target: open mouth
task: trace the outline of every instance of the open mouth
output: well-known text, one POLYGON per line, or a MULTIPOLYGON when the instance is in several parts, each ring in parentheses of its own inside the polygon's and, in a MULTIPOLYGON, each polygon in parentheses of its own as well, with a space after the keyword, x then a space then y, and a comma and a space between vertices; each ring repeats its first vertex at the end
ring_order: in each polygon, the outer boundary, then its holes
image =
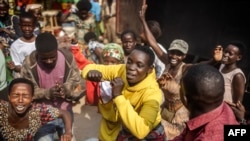
POLYGON ((19 111, 23 111, 25 108, 25 106, 19 105, 20 106, 16 106, 16 110, 19 111))
POLYGON ((129 80, 134 79, 135 75, 131 74, 132 73, 127 73, 126 78, 129 80))
POLYGON ((176 64, 177 62, 177 60, 173 59, 171 59, 170 62, 172 64, 176 64))

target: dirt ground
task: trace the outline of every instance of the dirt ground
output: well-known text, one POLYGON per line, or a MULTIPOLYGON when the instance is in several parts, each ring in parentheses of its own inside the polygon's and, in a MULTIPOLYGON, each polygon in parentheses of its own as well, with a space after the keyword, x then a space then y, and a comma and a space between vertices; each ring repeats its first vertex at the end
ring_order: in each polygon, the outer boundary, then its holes
POLYGON ((93 137, 97 139, 99 130, 99 128, 101 117, 100 113, 98 113, 97 106, 93 106, 85 105, 84 99, 83 99, 81 104, 74 108, 75 109, 74 118, 74 128, 75 141, 94 141, 93 137))

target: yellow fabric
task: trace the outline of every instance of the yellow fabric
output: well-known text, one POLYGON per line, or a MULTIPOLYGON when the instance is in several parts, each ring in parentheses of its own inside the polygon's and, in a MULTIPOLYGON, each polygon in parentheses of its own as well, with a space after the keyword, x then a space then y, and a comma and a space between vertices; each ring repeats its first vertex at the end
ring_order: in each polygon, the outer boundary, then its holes
POLYGON ((83 78, 86 78, 87 72, 90 70, 98 70, 102 72, 104 80, 111 80, 117 77, 121 77, 125 83, 123 91, 121 96, 118 96, 107 104, 103 104, 99 103, 99 110, 102 114, 102 118, 100 130, 99 139, 103 141, 114 141, 116 138, 122 126, 126 128, 135 136, 140 139, 144 138, 149 132, 159 124, 161 120, 160 111, 160 105, 163 99, 161 91, 156 80, 155 70, 153 71, 142 81, 138 84, 134 86, 130 87, 126 79, 126 68, 125 64, 115 65, 108 65, 108 66, 93 64, 89 64, 83 69, 82 74, 83 78))

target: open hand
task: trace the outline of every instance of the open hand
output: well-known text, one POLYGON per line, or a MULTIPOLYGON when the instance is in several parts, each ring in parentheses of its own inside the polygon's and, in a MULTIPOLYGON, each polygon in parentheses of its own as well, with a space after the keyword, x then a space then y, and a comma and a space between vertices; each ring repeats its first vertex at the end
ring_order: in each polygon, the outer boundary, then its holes
POLYGON ((147 7, 146 0, 143 0, 143 3, 140 11, 139 12, 139 16, 141 20, 145 20, 145 15, 147 7))
POLYGON ((221 45, 219 45, 214 49, 214 53, 213 57, 216 62, 221 61, 223 53, 223 49, 221 45))

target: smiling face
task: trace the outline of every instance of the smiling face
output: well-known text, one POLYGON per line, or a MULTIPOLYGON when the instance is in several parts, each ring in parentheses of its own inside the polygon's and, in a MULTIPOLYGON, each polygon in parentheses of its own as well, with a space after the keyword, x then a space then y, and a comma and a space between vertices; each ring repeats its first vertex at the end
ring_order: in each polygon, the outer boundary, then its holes
POLYGON ((168 52, 168 56, 170 65, 174 67, 175 66, 177 66, 185 59, 186 55, 181 52, 182 51, 176 50, 169 50, 168 52))
POLYGON ((147 75, 147 74, 151 72, 153 68, 153 66, 149 66, 149 62, 150 60, 149 55, 139 50, 134 49, 128 57, 128 59, 126 65, 126 74, 127 80, 128 82, 131 86, 136 84, 143 80, 147 75))
POLYGON ((234 64, 235 63, 241 59, 241 56, 239 52, 239 48, 233 45, 230 45, 230 44, 224 49, 222 59, 222 63, 226 65, 230 64, 234 64))
POLYGON ((35 28, 35 22, 34 20, 36 19, 28 18, 21 18, 20 20, 20 24, 19 24, 21 29, 23 33, 23 37, 27 39, 31 39, 34 35, 33 36, 33 32, 35 28))
POLYGON ((31 105, 33 98, 32 93, 32 89, 30 85, 25 83, 15 83, 11 89, 10 93, 8 97, 9 97, 9 102, 13 110, 17 115, 21 115, 25 113, 31 105))

